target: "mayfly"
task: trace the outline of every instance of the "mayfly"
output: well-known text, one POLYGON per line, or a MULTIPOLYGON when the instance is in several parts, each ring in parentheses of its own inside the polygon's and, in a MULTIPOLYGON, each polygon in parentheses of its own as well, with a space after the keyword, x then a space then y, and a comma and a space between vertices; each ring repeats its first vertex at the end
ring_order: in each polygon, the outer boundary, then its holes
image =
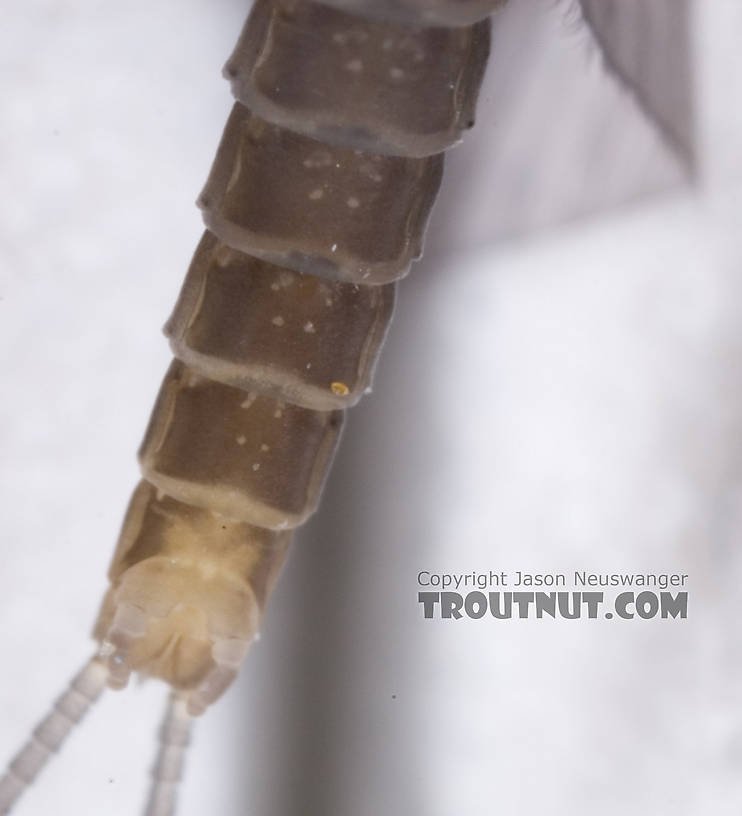
POLYGON ((171 813, 191 716, 202 713, 230 685, 258 629, 265 604, 287 554, 292 533, 316 509, 345 413, 366 392, 392 314, 395 283, 421 253, 424 229, 440 183, 444 153, 473 124, 475 104, 489 50, 489 15, 501 0, 357 0, 317 4, 303 0, 257 0, 225 71, 236 100, 199 203, 206 227, 166 330, 175 359, 166 375, 138 456, 143 477, 130 502, 109 574, 111 584, 94 629, 99 648, 15 758, 0 785, 0 808, 7 813, 104 687, 122 688, 132 672, 162 678, 174 688, 148 808, 152 815, 171 813))

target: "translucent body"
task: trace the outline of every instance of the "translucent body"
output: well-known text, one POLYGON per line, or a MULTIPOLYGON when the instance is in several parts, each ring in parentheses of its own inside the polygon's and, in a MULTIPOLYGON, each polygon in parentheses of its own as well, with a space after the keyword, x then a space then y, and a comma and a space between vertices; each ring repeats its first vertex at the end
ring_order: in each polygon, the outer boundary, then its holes
POLYGON ((460 141, 462 131, 473 124, 473 113, 489 50, 489 21, 458 29, 413 27, 405 28, 373 20, 364 20, 325 6, 294 0, 257 0, 235 50, 224 69, 237 99, 263 118, 316 139, 376 152, 408 156, 424 156, 439 152, 460 141))
POLYGON ((372 370, 393 312, 394 285, 371 287, 348 284, 302 275, 267 263, 227 247, 207 231, 199 245, 173 314, 165 327, 174 355, 203 376, 248 390, 253 390, 306 407, 324 411, 355 405, 371 382, 372 370))
POLYGON ((264 121, 237 102, 231 112, 211 173, 199 200, 207 228, 229 246, 295 271, 356 283, 383 284, 406 275, 411 262, 421 254, 423 233, 442 177, 443 155, 420 159, 377 155, 348 148, 328 145, 264 121))

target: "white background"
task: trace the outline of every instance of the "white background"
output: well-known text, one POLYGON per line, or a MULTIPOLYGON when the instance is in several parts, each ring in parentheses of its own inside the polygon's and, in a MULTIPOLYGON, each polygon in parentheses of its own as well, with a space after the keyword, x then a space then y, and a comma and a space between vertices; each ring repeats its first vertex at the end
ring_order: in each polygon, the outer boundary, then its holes
MULTIPOLYGON (((691 193, 681 167, 626 94, 619 91, 568 11, 547 1, 525 0, 502 15, 475 132, 452 156, 429 238, 430 253, 401 288, 397 315, 372 395, 352 413, 321 512, 302 534, 240 682, 198 723, 181 801, 183 814, 370 816, 377 813, 492 814, 737 813, 740 805, 740 653, 737 627, 740 445, 740 240, 735 226, 734 117, 725 118, 725 47, 724 0, 703 4, 694 72, 702 135, 702 192, 691 193), (690 572, 691 614, 687 622, 425 622, 417 606, 415 576, 420 570, 657 571, 690 572)), ((137 478, 135 454, 169 353, 161 331, 202 228, 195 201, 232 102, 220 72, 246 12, 239 2, 12 1, 4 9, 0 114, 0 379, 1 385, 0 761, 10 757, 45 707, 94 648, 89 636, 123 510, 137 478)), ((135 814, 144 799, 164 687, 151 683, 106 696, 17 810, 17 814, 135 814)))

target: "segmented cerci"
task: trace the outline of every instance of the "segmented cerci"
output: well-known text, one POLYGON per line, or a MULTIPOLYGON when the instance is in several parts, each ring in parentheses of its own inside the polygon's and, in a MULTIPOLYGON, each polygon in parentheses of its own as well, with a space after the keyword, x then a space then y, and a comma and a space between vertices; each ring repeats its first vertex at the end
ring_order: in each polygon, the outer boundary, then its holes
POLYGON ((0 809, 6 813, 105 685, 124 687, 132 671, 164 679, 175 691, 165 726, 148 813, 171 814, 190 717, 200 713, 228 687, 256 634, 266 601, 286 556, 292 533, 316 508, 340 432, 344 413, 367 389, 393 310, 395 283, 421 253, 423 232, 441 180, 444 153, 470 125, 489 50, 489 14, 501 0, 328 0, 322 5, 304 0, 257 0, 225 70, 236 100, 199 203, 207 226, 166 329, 175 359, 167 372, 139 453, 143 479, 133 493, 109 574, 111 583, 94 630, 101 646, 11 764, 0 784, 0 809))

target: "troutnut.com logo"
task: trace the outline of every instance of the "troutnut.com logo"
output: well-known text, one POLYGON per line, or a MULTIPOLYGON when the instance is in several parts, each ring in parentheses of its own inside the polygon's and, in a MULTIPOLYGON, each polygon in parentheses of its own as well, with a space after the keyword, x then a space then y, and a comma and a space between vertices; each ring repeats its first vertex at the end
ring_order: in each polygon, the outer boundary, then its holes
POLYGON ((687 573, 599 573, 575 571, 568 577, 566 573, 495 572, 441 573, 423 570, 417 574, 418 600, 425 619, 480 619, 486 616, 498 619, 556 618, 571 619, 686 619, 688 610, 687 573), (556 588, 549 591, 530 589, 534 587, 556 588), (603 592, 600 588, 608 588, 610 592, 603 592))

